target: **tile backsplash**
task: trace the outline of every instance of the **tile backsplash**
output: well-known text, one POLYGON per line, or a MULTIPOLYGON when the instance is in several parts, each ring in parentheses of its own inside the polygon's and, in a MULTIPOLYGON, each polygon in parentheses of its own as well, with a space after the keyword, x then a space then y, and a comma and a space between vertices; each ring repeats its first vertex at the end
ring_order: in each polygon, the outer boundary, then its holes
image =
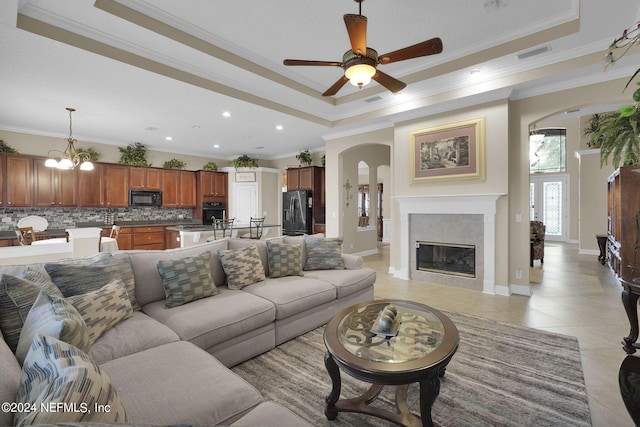
POLYGON ((0 231, 13 231, 17 226, 18 221, 22 218, 33 215, 44 217, 49 222, 49 229, 56 229, 75 228, 77 223, 104 223, 107 214, 113 215, 114 221, 147 221, 188 220, 192 219, 193 209, 175 208, 131 207, 114 209, 94 208, 8 208, 0 209, 0 231))

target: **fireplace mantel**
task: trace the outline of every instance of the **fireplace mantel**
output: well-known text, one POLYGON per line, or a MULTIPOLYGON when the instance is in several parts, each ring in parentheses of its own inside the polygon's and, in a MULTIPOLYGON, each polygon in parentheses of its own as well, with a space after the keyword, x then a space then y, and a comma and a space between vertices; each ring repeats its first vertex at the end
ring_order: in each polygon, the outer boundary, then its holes
POLYGON ((483 215, 484 231, 484 266, 483 293, 495 294, 495 262, 496 258, 495 221, 497 200, 505 194, 492 193, 494 194, 446 195, 432 196, 397 196, 392 198, 399 203, 401 229, 400 238, 401 267, 399 272, 396 276, 406 280, 410 279, 410 254, 411 246, 409 232, 409 215, 416 214, 468 214, 483 215))

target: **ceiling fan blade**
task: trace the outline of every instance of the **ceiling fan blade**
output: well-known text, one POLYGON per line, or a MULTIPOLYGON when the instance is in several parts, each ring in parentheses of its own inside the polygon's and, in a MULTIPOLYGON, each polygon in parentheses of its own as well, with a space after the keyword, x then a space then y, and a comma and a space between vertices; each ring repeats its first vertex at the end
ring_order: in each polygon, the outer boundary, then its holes
POLYGON ((322 96, 331 96, 336 94, 349 80, 349 79, 344 76, 341 77, 341 78, 322 94, 322 96))
POLYGON ((379 61, 381 64, 385 64, 429 55, 441 53, 443 49, 442 39, 438 38, 434 38, 429 40, 379 56, 379 61))
POLYGON ((344 19, 351 44, 353 53, 361 55, 366 55, 367 49, 366 39, 367 19, 364 15, 344 14, 344 19))
POLYGON ((375 75, 371 78, 386 88, 391 92, 396 93, 404 89, 407 85, 403 82, 394 78, 387 74, 377 70, 375 75))
POLYGON ((328 61, 302 60, 285 59, 283 62, 284 65, 291 66, 335 66, 339 67, 342 66, 342 62, 328 61))

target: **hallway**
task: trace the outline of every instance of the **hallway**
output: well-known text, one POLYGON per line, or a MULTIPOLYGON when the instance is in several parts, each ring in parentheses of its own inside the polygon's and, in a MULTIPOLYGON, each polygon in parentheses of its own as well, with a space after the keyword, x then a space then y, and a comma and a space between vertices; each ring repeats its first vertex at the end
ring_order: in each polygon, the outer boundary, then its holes
POLYGON ((621 289, 608 267, 599 264, 595 255, 579 255, 577 245, 564 243, 547 242, 541 283, 532 284, 533 293, 532 297, 516 296, 505 297, 485 294, 475 291, 417 281, 396 279, 389 274, 389 244, 379 244, 379 254, 364 257, 365 264, 377 270, 375 294, 379 298, 395 298, 413 300, 445 310, 459 312, 509 323, 578 337, 593 426, 598 427, 624 427, 633 425, 620 396, 618 384, 618 368, 626 355, 619 341, 629 332, 628 321, 620 300, 621 289))

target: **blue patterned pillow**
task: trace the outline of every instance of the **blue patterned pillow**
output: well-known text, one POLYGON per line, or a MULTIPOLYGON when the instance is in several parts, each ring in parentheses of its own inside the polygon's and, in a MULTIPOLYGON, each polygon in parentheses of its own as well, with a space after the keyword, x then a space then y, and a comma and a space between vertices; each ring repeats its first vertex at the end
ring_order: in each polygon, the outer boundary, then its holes
POLYGON ((22 364, 31 346, 34 336, 39 333, 59 339, 76 347, 89 355, 91 351, 91 342, 86 324, 81 315, 72 305, 63 298, 48 296, 45 292, 41 291, 28 314, 21 332, 16 352, 16 358, 22 364))
POLYGON ((307 259, 303 270, 321 270, 344 269, 345 267, 341 249, 343 238, 320 238, 309 236, 304 236, 307 259))
POLYGON ((157 263, 157 268, 162 278, 166 296, 166 307, 170 308, 182 305, 195 300, 219 294, 219 291, 215 285, 212 278, 210 261, 211 257, 211 252, 207 251, 197 256, 166 260, 162 260, 157 263))
POLYGON ((29 411, 17 412, 14 417, 14 425, 18 426, 38 424, 50 424, 75 422, 96 423, 122 423, 126 421, 126 411, 110 378, 87 355, 75 347, 52 337, 37 334, 24 361, 21 380, 15 403, 27 403, 37 408, 51 406, 55 408, 57 404, 75 404, 78 411, 29 411), (95 411, 94 407, 110 407, 109 411, 95 411))
POLYGON ((222 263, 227 279, 227 284, 230 289, 239 289, 266 279, 262 263, 258 249, 256 245, 252 245, 240 249, 224 250, 218 250, 218 254, 222 263))
POLYGON ((297 245, 273 242, 268 240, 266 243, 267 247, 269 267, 269 277, 274 278, 293 275, 302 276, 304 275, 301 263, 301 245, 297 245))
POLYGON ((128 253, 120 253, 88 264, 62 263, 64 262, 49 263, 45 264, 44 268, 51 277, 52 281, 58 286, 65 297, 84 294, 99 289, 114 279, 121 279, 124 283, 126 287, 131 306, 135 310, 141 309, 135 298, 135 281, 128 253))
POLYGON ((66 298, 80 314, 85 322, 88 330, 90 339, 92 344, 106 331, 121 321, 133 316, 133 312, 124 283, 119 279, 115 279, 98 290, 81 295, 75 295, 66 298))

